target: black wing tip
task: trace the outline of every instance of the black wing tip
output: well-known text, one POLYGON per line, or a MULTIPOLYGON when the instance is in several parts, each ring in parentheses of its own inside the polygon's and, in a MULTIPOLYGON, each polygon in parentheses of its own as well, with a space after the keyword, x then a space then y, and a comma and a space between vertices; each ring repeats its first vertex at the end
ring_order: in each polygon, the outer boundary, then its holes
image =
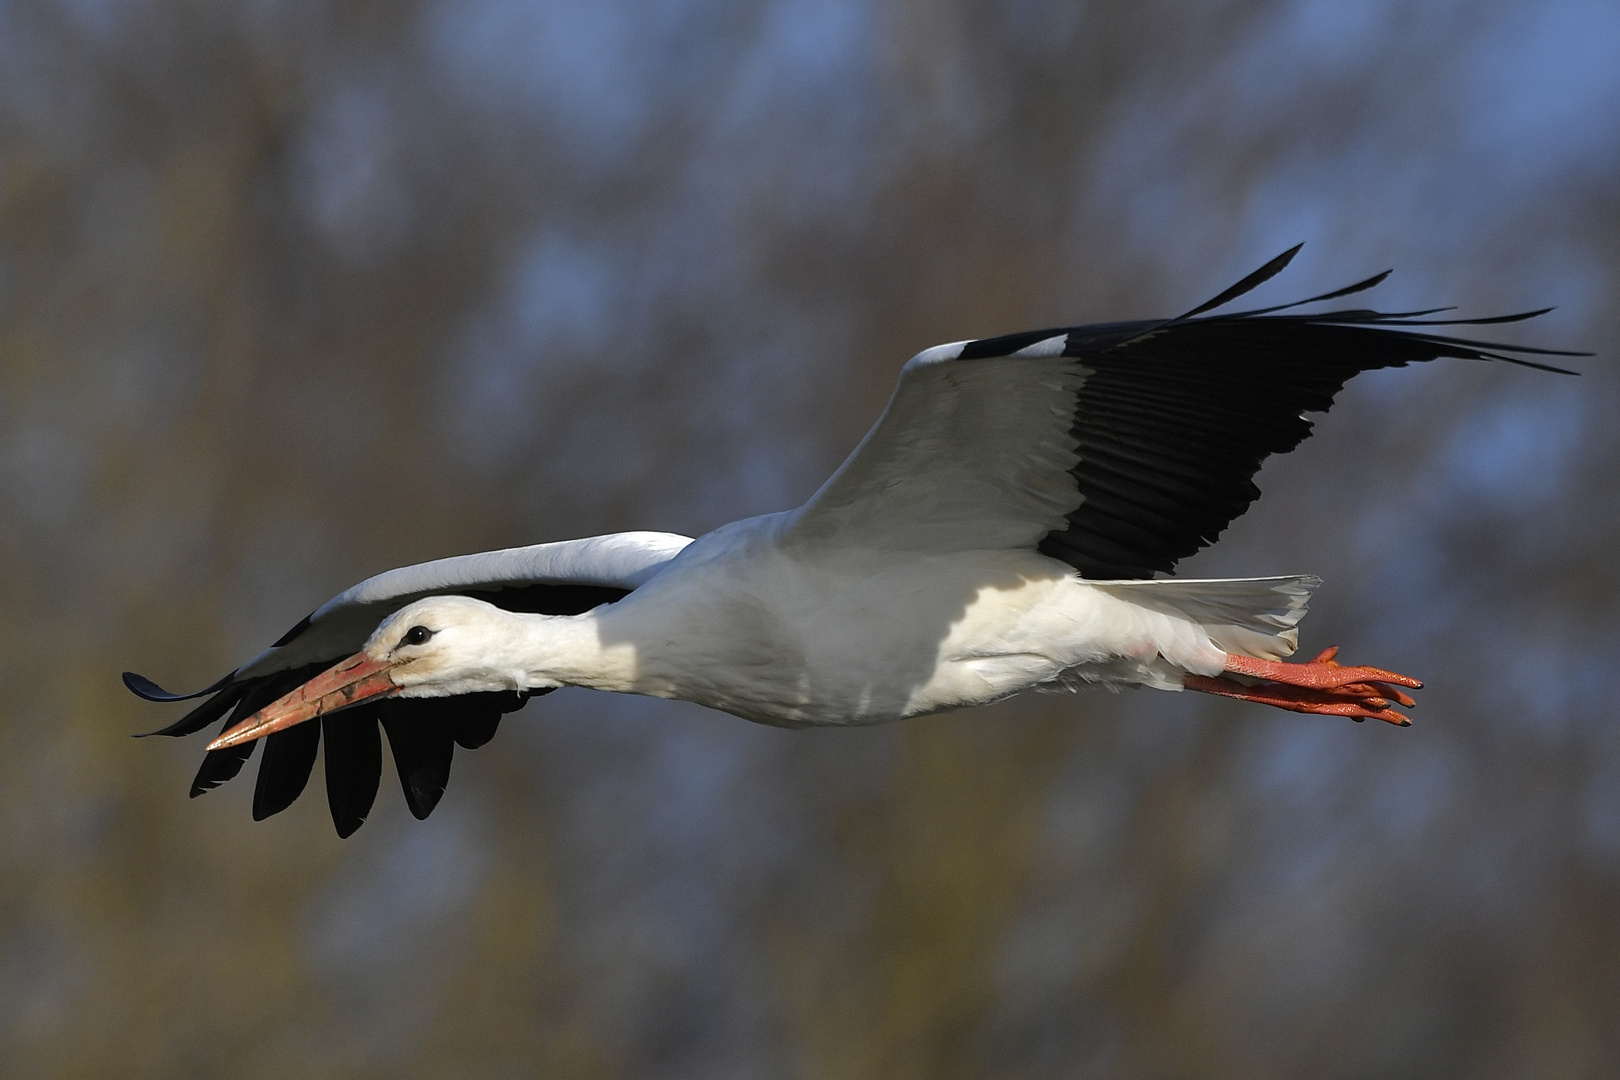
POLYGON ((448 752, 444 754, 441 773, 432 773, 425 769, 417 769, 408 777, 401 775, 402 788, 407 806, 416 820, 426 820, 440 803, 447 789, 453 746, 452 742, 448 752))
POLYGON ((364 824, 375 804, 382 770, 381 735, 377 707, 351 714, 329 714, 321 719, 325 764, 325 783, 328 807, 335 832, 340 839, 347 839, 364 824))
POLYGON ((194 778, 190 793, 190 798, 195 798, 229 781, 237 776, 259 745, 259 740, 206 753, 194 778))
POLYGON ((307 615, 272 644, 272 648, 279 648, 285 646, 298 637, 311 625, 313 614, 307 615))
POLYGON ((426 820, 440 804, 448 785, 448 764, 443 778, 433 775, 424 775, 421 770, 409 776, 401 775, 400 780, 406 804, 411 814, 418 820, 426 820))
MULTIPOLYGON (((1384 327, 1403 326, 1479 326, 1517 323, 1543 316, 1555 310, 1555 305, 1497 316, 1456 319, 1426 319, 1422 317, 1455 309, 1447 307, 1408 312, 1390 313, 1367 309, 1285 316, 1281 318, 1326 323, 1368 324, 1384 327)), ((1187 321, 1221 306, 1252 290, 1283 271, 1304 246, 1303 242, 1288 249, 1210 300, 1166 322, 1173 324, 1187 321)), ((1434 341, 1503 351, 1483 354, 1484 358, 1504 361, 1557 374, 1576 375, 1580 372, 1501 353, 1572 357, 1594 356, 1593 352, 1549 349, 1437 337, 1434 341)), ((1369 290, 1384 282, 1393 272, 1392 267, 1351 285, 1303 300, 1277 306, 1210 317, 1214 320, 1233 320, 1264 316, 1315 303, 1337 299, 1369 290)))
POLYGON ((147 701, 165 703, 185 699, 188 695, 175 694, 166 690, 148 678, 131 671, 123 671, 121 678, 126 688, 137 696, 147 701))
POLYGON ((1271 310, 1283 310, 1315 303, 1338 299, 1370 290, 1384 282, 1393 272, 1393 268, 1389 268, 1367 278, 1342 288, 1271 310))
MULTIPOLYGON (((1573 370, 1509 355, 1493 354, 1488 354, 1488 358, 1506 362, 1519 366, 1554 374, 1579 377, 1582 373, 1573 370)), ((1595 354, 1587 353, 1551 353, 1551 355, 1590 356, 1595 354)))
POLYGON ((1254 289, 1285 269, 1304 246, 1302 241, 1272 259, 1208 301, 1177 317, 1174 321, 1185 320, 1219 307, 1254 289))
MULTIPOLYGON (((1350 377, 1359 372, 1440 359, 1498 361, 1560 374, 1579 374, 1538 358, 1592 355, 1438 334, 1440 327, 1517 323, 1549 313, 1551 307, 1475 319, 1436 315, 1449 309, 1385 312, 1363 308, 1295 313, 1289 309, 1370 289, 1390 276, 1388 270, 1332 292, 1278 307, 1165 321, 1128 336, 1099 341, 1082 394, 1091 410, 1076 408, 1071 431, 1079 447, 1079 461, 1070 472, 1083 503, 1067 516, 1067 527, 1047 532, 1037 550, 1074 567, 1087 580, 1149 579, 1212 542, 1260 496, 1252 479, 1267 457, 1295 448, 1312 430, 1306 413, 1326 411, 1350 377), (1233 419, 1209 420, 1224 407, 1233 419)), ((1282 269, 1296 246, 1189 316, 1225 302, 1282 269)), ((1076 338, 1099 338, 1098 329, 1114 331, 1119 324, 1071 332, 1069 356, 1076 338)))
POLYGON ((245 683, 233 683, 219 688, 218 692, 208 700, 193 708, 178 720, 162 728, 134 735, 135 739, 156 735, 182 737, 196 733, 223 715, 234 706, 240 703, 253 684, 253 679, 245 683))
MULTIPOLYGON (((1389 330, 1400 327, 1508 325, 1537 318, 1557 309, 1553 306, 1496 316, 1441 319, 1429 319, 1424 317, 1455 310, 1455 306, 1400 312, 1381 312, 1370 308, 1315 313, 1279 315, 1275 313, 1368 290, 1385 280, 1394 271, 1386 270, 1350 286, 1293 303, 1196 320, 1201 323, 1268 318, 1286 321, 1324 325, 1336 324, 1389 330)), ((1461 346, 1474 350, 1468 358, 1500 361, 1551 373, 1577 376, 1582 373, 1547 363, 1525 359, 1526 355, 1564 357, 1590 357, 1596 354, 1589 351, 1551 349, 1417 332, 1409 336, 1434 344, 1461 346)), ((1232 299, 1277 273, 1300 248, 1296 246, 1207 304, 1168 322, 1180 323, 1232 299)))
POLYGON ((1497 316, 1442 319, 1422 319, 1427 315, 1456 310, 1456 304, 1442 307, 1408 312, 1381 312, 1366 310, 1335 312, 1320 316, 1303 316, 1307 318, 1339 318, 1375 321, 1385 325, 1424 325, 1457 326, 1492 325, 1521 322, 1536 318, 1556 310, 1554 306, 1497 316))
POLYGON ((132 671, 124 671, 121 677, 123 684, 133 693, 144 700, 160 703, 169 703, 207 696, 227 687, 235 675, 235 670, 203 689, 189 693, 177 694, 166 690, 148 678, 132 671))
POLYGON ((1517 322, 1539 317, 1550 313, 1556 309, 1555 305, 1516 314, 1470 320, 1474 324, 1479 325, 1517 322))
POLYGON ((254 793, 252 812, 255 821, 263 820, 280 813, 292 805, 306 789, 316 761, 321 740, 321 724, 305 722, 271 734, 264 739, 265 749, 262 755, 254 793))

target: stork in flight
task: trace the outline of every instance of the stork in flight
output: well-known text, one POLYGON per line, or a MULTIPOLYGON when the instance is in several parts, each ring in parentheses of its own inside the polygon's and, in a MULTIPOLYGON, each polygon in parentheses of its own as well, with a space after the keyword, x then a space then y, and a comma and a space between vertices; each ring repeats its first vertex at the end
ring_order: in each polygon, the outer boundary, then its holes
POLYGON ((1088 683, 1202 691, 1298 711, 1404 724, 1418 680, 1380 669, 1338 665, 1330 648, 1308 663, 1290 663, 1315 576, 1189 581, 1156 576, 1215 539, 1260 493, 1251 480, 1267 456, 1296 448, 1348 379, 1360 372, 1453 356, 1562 372, 1523 355, 1583 355, 1440 336, 1431 327, 1516 322, 1544 311, 1482 319, 1427 319, 1443 309, 1389 314, 1360 309, 1307 314, 1294 309, 1373 288, 1388 272, 1294 305, 1207 315, 1281 271, 1297 246, 1182 317, 1033 331, 932 347, 908 361, 885 412, 848 459, 802 508, 727 524, 700 538, 641 531, 456 557, 387 571, 339 594, 242 667, 195 694, 175 695, 129 672, 127 688, 151 702, 208 699, 156 735, 189 735, 224 717, 191 788, 194 797, 236 776, 260 739, 265 743, 252 809, 258 820, 287 808, 306 786, 324 733, 327 797, 338 835, 352 835, 372 808, 382 771, 381 724, 413 815, 426 818, 443 793, 455 744, 476 749, 527 699, 567 685, 680 699, 782 727, 866 725, 995 701, 1026 690, 1071 690, 1088 683))

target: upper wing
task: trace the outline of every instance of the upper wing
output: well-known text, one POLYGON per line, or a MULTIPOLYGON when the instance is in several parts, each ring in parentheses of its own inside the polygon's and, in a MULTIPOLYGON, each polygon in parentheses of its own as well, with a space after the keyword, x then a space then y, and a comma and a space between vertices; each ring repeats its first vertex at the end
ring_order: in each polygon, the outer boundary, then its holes
MULTIPOLYGON (((576 614, 622 598, 668 563, 692 539, 668 533, 634 532, 460 556, 387 571, 346 590, 300 622, 265 652, 204 690, 184 695, 171 694, 144 677, 126 672, 123 679, 131 692, 152 701, 210 697, 172 725, 150 734, 191 735, 229 713, 224 726, 230 727, 360 648, 382 620, 395 611, 425 596, 452 594, 473 596, 509 610, 561 615, 576 614)), ((435 807, 447 780, 454 743, 472 749, 491 739, 501 715, 521 706, 528 695, 495 693, 420 700, 379 699, 267 737, 253 802, 256 821, 282 810, 298 797, 310 776, 322 732, 326 737, 326 778, 330 808, 340 837, 349 835, 362 824, 375 798, 382 765, 378 723, 382 723, 412 812, 422 819, 435 807)), ((194 797, 234 777, 252 753, 256 742, 207 753, 190 792, 194 797)))
POLYGON ((1363 310, 1291 315, 1280 311, 1369 289, 1388 274, 1281 308, 1197 317, 1258 285, 1288 264, 1296 247, 1207 303, 1175 319, 1035 331, 936 347, 909 361, 884 415, 832 478, 799 510, 787 536, 799 543, 925 551, 1033 545, 1092 579, 1151 578, 1212 541, 1259 496, 1252 479, 1268 455, 1293 449, 1312 431, 1303 411, 1326 411, 1346 381, 1359 372, 1447 357, 1504 361, 1561 372, 1509 354, 1583 355, 1446 337, 1406 328, 1519 321, 1543 312, 1473 320, 1421 320, 1434 312, 1386 314, 1363 310))
POLYGON ((651 577, 691 541, 690 537, 658 532, 630 532, 452 557, 386 571, 355 585, 323 605, 235 674, 248 678, 321 661, 335 661, 356 652, 385 617, 415 601, 432 595, 467 594, 509 610, 569 615, 622 597, 651 577))
POLYGON ((852 455, 796 514, 786 536, 789 543, 871 547, 924 552, 1034 545, 1081 504, 1069 473, 1079 463, 1071 427, 1087 372, 1061 353, 1061 335, 1016 351, 1006 350, 986 359, 969 353, 975 343, 944 345, 923 352, 907 363, 885 412, 852 455))

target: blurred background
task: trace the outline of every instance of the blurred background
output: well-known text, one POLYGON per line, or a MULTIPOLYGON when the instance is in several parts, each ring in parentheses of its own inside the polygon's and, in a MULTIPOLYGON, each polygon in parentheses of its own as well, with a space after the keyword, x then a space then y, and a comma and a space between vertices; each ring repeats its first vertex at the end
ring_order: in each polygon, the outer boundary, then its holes
POLYGON ((0 21, 0 1073, 16 1077, 588 1077, 592 1078, 1605 1077, 1620 1075, 1620 494, 1620 8, 1610 0, 960 0, 416 0, 2 0, 0 21), (1384 309, 1454 303, 1475 316, 1556 304, 1556 313, 1500 337, 1595 352, 1578 379, 1455 360, 1358 378, 1303 449, 1262 471, 1263 501, 1184 574, 1322 573, 1302 643, 1427 679, 1414 728, 1357 725, 1184 694, 1048 696, 865 731, 779 732, 687 705, 564 691, 529 704, 484 751, 458 754, 448 795, 426 823, 408 816, 390 768, 370 822, 348 842, 335 839, 318 781, 279 818, 250 822, 251 773, 198 801, 185 798, 202 740, 129 740, 178 716, 122 690, 125 667, 185 690, 213 681, 338 590, 386 567, 463 552, 627 529, 702 530, 802 502, 875 419, 906 356, 936 343, 1039 326, 1175 314, 1303 239, 1306 251, 1255 302, 1291 301, 1396 266, 1372 301, 1384 309))

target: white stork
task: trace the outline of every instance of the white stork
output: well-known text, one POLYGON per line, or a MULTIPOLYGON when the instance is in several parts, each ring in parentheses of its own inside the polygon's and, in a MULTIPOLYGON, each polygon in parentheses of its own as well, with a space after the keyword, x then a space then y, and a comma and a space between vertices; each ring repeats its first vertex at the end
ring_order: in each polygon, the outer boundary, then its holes
POLYGON ((1582 355, 1437 336, 1427 327, 1514 322, 1543 312, 1470 320, 1426 320, 1438 310, 1389 314, 1357 309, 1303 315, 1290 309, 1371 289, 1386 273, 1294 305, 1206 316, 1282 270, 1297 247, 1179 318, 1025 332, 929 348, 908 361, 885 412, 850 457, 802 508, 730 523, 696 540, 668 533, 627 533, 457 557, 388 571, 340 593, 251 661, 201 692, 177 696, 130 672, 125 685, 148 701, 208 700, 158 734, 188 735, 225 716, 191 790, 194 797, 236 775, 260 738, 266 742, 252 808, 256 820, 283 810, 304 790, 324 731, 327 799, 340 837, 356 831, 373 805, 382 769, 380 722, 413 814, 425 818, 445 789, 454 744, 478 748, 525 699, 566 685, 686 700, 759 722, 787 727, 873 724, 995 701, 1026 690, 1071 690, 1088 683, 1203 691, 1299 711, 1405 724, 1417 680, 1377 668, 1339 666, 1330 648, 1308 663, 1287 663, 1316 578, 1302 575, 1225 580, 1155 578, 1215 538, 1260 494, 1251 479, 1268 455, 1294 449, 1312 430, 1302 411, 1324 411, 1355 373, 1451 356, 1562 371, 1509 354, 1582 355))

